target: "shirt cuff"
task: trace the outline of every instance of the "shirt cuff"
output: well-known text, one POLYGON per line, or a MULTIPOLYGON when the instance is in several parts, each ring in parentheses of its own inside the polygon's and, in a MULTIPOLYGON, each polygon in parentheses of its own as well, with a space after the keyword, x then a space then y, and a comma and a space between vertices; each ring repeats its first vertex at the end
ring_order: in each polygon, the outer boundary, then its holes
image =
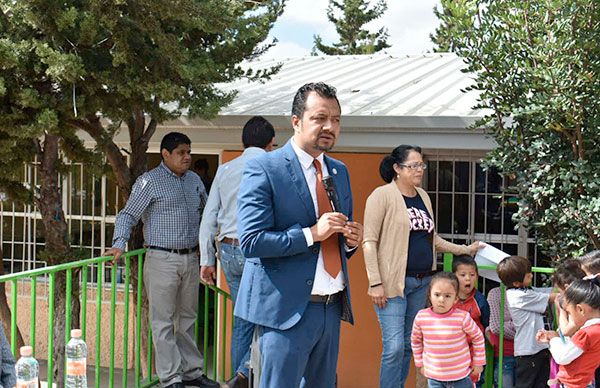
POLYGON ((307 247, 313 246, 314 242, 311 231, 309 227, 305 227, 307 228, 303 228, 302 231, 305 237, 307 243, 307 247))
POLYGON ((112 246, 114 248, 120 249, 121 251, 125 252, 126 248, 126 243, 127 243, 124 239, 120 238, 118 238, 114 240, 112 246))
POLYGON ((200 261, 200 265, 203 266, 215 266, 216 264, 216 260, 214 257, 210 258, 205 256, 201 256, 200 261))

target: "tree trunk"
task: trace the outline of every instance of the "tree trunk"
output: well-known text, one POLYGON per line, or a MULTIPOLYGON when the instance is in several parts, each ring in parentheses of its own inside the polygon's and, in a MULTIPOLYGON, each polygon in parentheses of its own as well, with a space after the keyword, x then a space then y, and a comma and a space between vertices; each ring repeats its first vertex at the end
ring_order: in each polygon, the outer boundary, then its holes
MULTIPOLYGON (((6 296, 6 291, 5 284, 3 281, 0 285, 0 319, 2 320, 4 332, 6 333, 7 338, 10 343, 10 337, 11 329, 10 325, 11 319, 11 310, 8 304, 8 300, 6 296)), ((17 325, 17 350, 24 345, 24 341, 20 330, 17 325)), ((4 275, 5 273, 4 269, 3 254, 2 250, 0 250, 0 275, 4 275)))
MULTIPOLYGON (((73 259, 69 242, 68 229, 62 205, 62 193, 58 168, 60 163, 59 156, 59 137, 46 133, 43 144, 38 144, 38 155, 40 162, 40 194, 36 201, 41 213, 45 232, 45 248, 43 254, 48 264, 53 265, 70 261, 73 259)), ((55 280, 54 339, 53 354, 55 367, 53 373, 58 387, 64 386, 64 367, 65 359, 64 355, 66 330, 65 325, 66 301, 66 272, 57 272, 55 280)), ((72 313, 71 319, 75 326, 79 327, 79 282, 75 280, 73 284, 72 313)), ((79 278, 74 274, 73 279, 79 278)))
MULTIPOLYGON (((130 142, 131 150, 129 172, 132 182, 131 182, 132 187, 137 178, 147 171, 147 156, 148 142, 139 131, 131 130, 130 126, 130 134, 131 138, 130 142)), ((151 361, 147 359, 149 341, 148 334, 149 316, 147 295, 145 289, 146 288, 142 288, 142 305, 141 328, 141 339, 140 350, 142 355, 141 359, 142 367, 142 377, 147 378, 148 363, 151 361)), ((135 249, 142 248, 144 243, 143 232, 143 225, 141 221, 132 231, 129 242, 130 249, 135 249)), ((132 262, 132 284, 137 284, 137 269, 139 264, 136 260, 132 262)), ((133 298, 137 301, 137 288, 133 288, 133 298)), ((135 122, 138 128, 144 123, 135 122)), ((127 198, 123 198, 124 204, 130 195, 128 191, 127 198)))

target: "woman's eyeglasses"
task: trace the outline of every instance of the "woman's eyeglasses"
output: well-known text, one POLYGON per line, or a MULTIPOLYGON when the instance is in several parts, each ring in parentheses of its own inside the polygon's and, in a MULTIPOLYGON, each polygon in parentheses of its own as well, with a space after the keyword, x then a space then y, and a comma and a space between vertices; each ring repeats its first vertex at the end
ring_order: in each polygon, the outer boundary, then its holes
POLYGON ((418 170, 426 170, 427 168, 427 164, 423 163, 416 163, 414 164, 399 164, 399 165, 410 169, 411 170, 415 171, 418 170))

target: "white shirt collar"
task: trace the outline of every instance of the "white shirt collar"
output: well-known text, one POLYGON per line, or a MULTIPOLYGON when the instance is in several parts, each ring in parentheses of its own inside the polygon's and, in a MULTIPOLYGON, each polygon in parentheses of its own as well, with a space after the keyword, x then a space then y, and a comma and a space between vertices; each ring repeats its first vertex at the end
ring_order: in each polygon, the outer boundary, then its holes
POLYGON ((293 149, 297 156, 301 165, 302 165, 303 169, 308 170, 313 164, 314 159, 318 159, 322 167, 324 163, 324 153, 320 153, 317 158, 312 157, 312 156, 302 149, 296 144, 293 139, 290 140, 293 149))
POLYGON ((600 318, 594 318, 586 321, 582 327, 583 328, 597 324, 600 324, 600 318))

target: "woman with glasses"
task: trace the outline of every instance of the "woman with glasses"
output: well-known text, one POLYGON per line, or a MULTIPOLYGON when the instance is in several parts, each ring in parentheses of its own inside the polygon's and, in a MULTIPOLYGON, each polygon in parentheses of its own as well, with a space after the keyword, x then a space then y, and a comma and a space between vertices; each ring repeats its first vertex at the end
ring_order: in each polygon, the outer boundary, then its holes
POLYGON ((380 388, 403 387, 408 374, 412 352, 410 341, 413 321, 417 312, 425 306, 427 289, 436 267, 436 252, 450 252, 456 255, 466 254, 474 256, 480 245, 478 241, 468 246, 453 244, 439 237, 435 231, 434 217, 430 198, 421 187, 423 175, 427 167, 423 160, 421 147, 400 145, 384 158, 380 165, 380 175, 387 184, 376 188, 367 199, 365 211, 363 249, 369 284, 368 294, 372 298, 381 328, 383 346, 380 374, 380 388))

